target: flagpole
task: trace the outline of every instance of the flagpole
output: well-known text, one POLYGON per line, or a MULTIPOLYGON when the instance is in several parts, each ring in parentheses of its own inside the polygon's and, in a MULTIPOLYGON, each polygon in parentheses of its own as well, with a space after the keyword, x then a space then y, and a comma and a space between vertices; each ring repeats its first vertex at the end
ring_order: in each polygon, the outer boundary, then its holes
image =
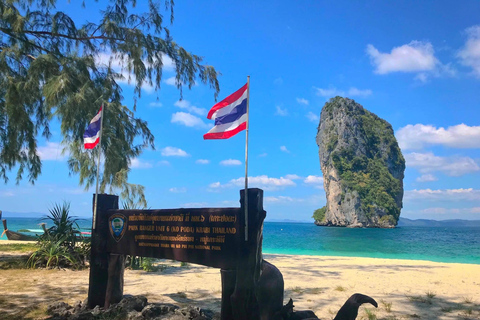
POLYGON ((100 127, 99 144, 98 159, 97 166, 96 187, 95 199, 94 208, 93 221, 93 225, 92 227, 94 231, 96 227, 97 206, 98 197, 99 181, 100 164, 101 152, 101 144, 103 132, 104 109, 104 104, 102 101, 101 112, 101 120, 100 127))
POLYGON ((245 205, 244 203, 245 211, 245 241, 248 241, 248 143, 249 121, 249 103, 250 99, 249 98, 250 90, 249 85, 250 87, 250 76, 247 76, 247 109, 246 116, 247 114, 246 123, 246 138, 245 159, 245 205))

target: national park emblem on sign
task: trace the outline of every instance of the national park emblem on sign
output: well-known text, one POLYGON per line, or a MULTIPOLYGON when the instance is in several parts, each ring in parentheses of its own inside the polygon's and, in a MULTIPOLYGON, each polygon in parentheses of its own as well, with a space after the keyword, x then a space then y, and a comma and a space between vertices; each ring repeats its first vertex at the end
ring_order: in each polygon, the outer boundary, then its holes
POLYGON ((112 236, 115 240, 117 242, 119 242, 125 233, 125 232, 127 228, 127 220, 125 216, 121 214, 113 214, 109 219, 109 226, 110 232, 112 236))

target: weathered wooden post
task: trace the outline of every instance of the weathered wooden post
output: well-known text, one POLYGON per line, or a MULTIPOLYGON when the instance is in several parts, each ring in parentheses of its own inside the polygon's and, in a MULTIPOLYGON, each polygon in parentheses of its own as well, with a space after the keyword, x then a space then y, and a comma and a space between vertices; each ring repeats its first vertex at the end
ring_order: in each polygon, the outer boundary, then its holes
MULTIPOLYGON (((90 272, 89 279, 88 302, 88 307, 93 308, 98 305, 104 307, 107 290, 107 285, 109 281, 109 254, 106 248, 109 231, 107 211, 110 209, 118 209, 118 201, 119 197, 114 195, 98 194, 96 225, 92 226, 91 245, 90 272)), ((110 302, 119 302, 123 293, 123 286, 115 285, 113 283, 123 284, 123 272, 121 272, 121 279, 110 279, 112 282, 111 286, 115 289, 111 296, 110 302)), ((124 266, 115 266, 110 263, 110 269, 122 269, 124 266)), ((113 262, 123 264, 123 259, 117 259, 113 262)))
MULTIPOLYGON (((236 272, 236 277, 235 290, 231 296, 231 300, 233 317, 231 318, 222 316, 222 320, 228 319, 243 320, 260 320, 258 301, 255 296, 255 288, 260 276, 260 272, 262 259, 263 221, 267 213, 263 210, 263 190, 255 188, 248 188, 248 240, 244 245, 239 247, 236 272)), ((240 190, 242 211, 243 211, 245 202, 245 190, 240 190)))

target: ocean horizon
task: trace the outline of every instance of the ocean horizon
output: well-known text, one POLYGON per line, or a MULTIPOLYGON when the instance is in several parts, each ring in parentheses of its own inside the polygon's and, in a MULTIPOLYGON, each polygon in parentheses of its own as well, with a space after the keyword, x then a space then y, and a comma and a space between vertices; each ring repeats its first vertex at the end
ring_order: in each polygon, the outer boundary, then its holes
MULTIPOLYGON (((480 227, 456 226, 446 227, 430 226, 404 226, 391 229, 326 227, 318 227, 314 223, 296 222, 274 222, 267 221, 264 223, 263 250, 264 254, 276 254, 328 256, 364 257, 388 259, 421 260, 449 263, 457 263, 480 264, 480 227)), ((6 217, 9 229, 13 231, 24 229, 40 229, 39 224, 43 222, 50 226, 49 221, 41 218, 16 218, 6 217)), ((91 228, 92 220, 87 218, 78 220, 79 227, 85 231, 91 228)), ((7 240, 5 234, 0 240, 7 240)))

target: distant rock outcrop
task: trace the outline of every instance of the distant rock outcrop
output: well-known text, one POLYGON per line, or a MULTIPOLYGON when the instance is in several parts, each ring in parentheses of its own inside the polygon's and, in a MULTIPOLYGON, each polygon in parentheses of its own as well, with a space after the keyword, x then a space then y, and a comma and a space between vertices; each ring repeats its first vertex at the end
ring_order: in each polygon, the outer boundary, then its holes
POLYGON ((325 207, 315 212, 315 224, 323 226, 369 227, 393 228, 397 224, 402 206, 405 161, 394 135, 393 129, 389 123, 363 108, 359 103, 347 98, 335 97, 325 104, 322 110, 316 140, 319 150, 320 163, 323 174, 327 203, 325 207))

